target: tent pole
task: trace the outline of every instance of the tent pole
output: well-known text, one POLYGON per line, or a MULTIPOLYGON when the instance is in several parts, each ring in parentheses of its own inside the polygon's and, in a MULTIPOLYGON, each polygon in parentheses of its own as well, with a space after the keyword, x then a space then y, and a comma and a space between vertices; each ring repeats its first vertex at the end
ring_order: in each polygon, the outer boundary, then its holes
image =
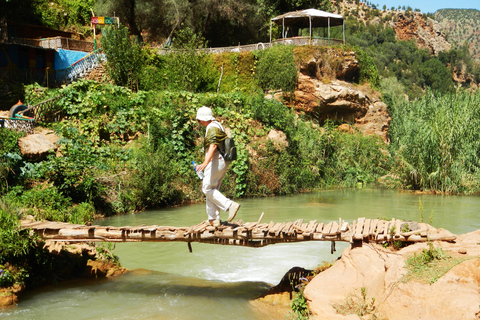
POLYGON ((284 16, 282 19, 282 34, 283 44, 285 44, 285 38, 284 23, 284 16))
POLYGON ((311 18, 312 19, 310 15, 309 20, 309 45, 313 44, 312 43, 312 22, 311 18))
POLYGON ((330 18, 328 18, 328 44, 330 47, 330 18))
POLYGON ((270 28, 270 44, 272 41, 272 21, 271 19, 270 28))

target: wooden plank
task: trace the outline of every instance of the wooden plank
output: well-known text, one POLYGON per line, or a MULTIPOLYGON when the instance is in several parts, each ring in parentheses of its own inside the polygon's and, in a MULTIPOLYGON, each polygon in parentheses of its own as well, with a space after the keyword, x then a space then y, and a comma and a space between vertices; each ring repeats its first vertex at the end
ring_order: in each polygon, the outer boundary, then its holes
POLYGON ((357 219, 357 224, 355 230, 355 232, 353 236, 353 239, 359 240, 362 239, 363 226, 365 221, 365 218, 362 217, 357 219))
POLYGON ((293 224, 293 222, 289 222, 283 227, 282 231, 283 233, 288 234, 290 231, 291 227, 293 224))
POLYGON ((386 236, 390 234, 390 229, 393 223, 394 226, 394 219, 391 220, 393 221, 386 221, 384 228, 384 230, 383 234, 386 236))
POLYGON ((322 234, 327 235, 329 234, 332 226, 332 222, 329 222, 324 228, 322 232, 322 234))
POLYGON ((376 230, 374 234, 375 239, 378 240, 380 234, 381 235, 383 232, 385 221, 381 220, 379 220, 377 224, 377 226, 376 230))
POLYGON ((407 232, 401 232, 401 236, 408 237, 412 235, 420 234, 422 233, 426 233, 427 231, 427 229, 420 229, 416 230, 407 232))
POLYGON ((323 232, 324 224, 325 223, 318 223, 318 224, 315 231, 317 233, 321 233, 323 232))
POLYGON ((262 232, 264 232, 268 231, 269 224, 265 223, 262 223, 258 225, 257 228, 262 230, 262 232))
POLYGON ((287 231, 286 230, 286 234, 290 236, 294 234, 296 231, 296 229, 294 227, 294 222, 290 222, 292 223, 289 223, 289 227, 287 231))
POLYGON ((268 228, 269 230, 273 228, 275 224, 273 221, 271 221, 268 226, 268 228))
POLYGON ((273 227, 269 229, 268 233, 271 233, 273 234, 278 231, 276 230, 279 229, 282 224, 283 223, 276 223, 273 227))
MULTIPOLYGON (((112 241, 116 242, 123 241, 135 242, 142 241, 153 241, 157 242, 174 241, 184 241, 223 244, 230 244, 257 247, 281 242, 313 240, 332 241, 345 241, 362 240, 374 238, 379 241, 392 239, 392 231, 394 239, 401 241, 426 241, 429 228, 434 230, 434 228, 424 223, 419 224, 420 229, 403 233, 400 228, 405 221, 393 219, 389 221, 361 218, 351 224, 341 219, 324 224, 314 220, 304 223, 302 218, 293 222, 267 223, 260 223, 262 217, 258 221, 244 223, 239 220, 232 224, 223 224, 216 228, 203 221, 196 225, 188 227, 162 226, 124 226, 120 227, 71 224, 60 222, 41 221, 22 223, 22 228, 30 228, 44 238, 59 241, 112 241)), ((447 241, 456 238, 449 233, 433 235, 429 238, 447 241)))
POLYGON ((395 237, 394 235, 395 239, 401 238, 400 237, 401 227, 402 221, 398 219, 397 219, 395 223, 395 237))
POLYGON ((284 228, 286 224, 285 222, 281 223, 275 228, 275 236, 279 236, 279 235, 282 231, 283 227, 284 228))
POLYGON ((293 227, 297 232, 298 233, 303 233, 304 231, 302 227, 298 225, 294 224, 293 223, 293 227))
POLYGON ((302 225, 301 223, 301 228, 303 232, 306 232, 308 227, 308 223, 303 223, 302 225))
POLYGON ((317 220, 313 220, 312 222, 311 220, 307 228, 307 232, 309 233, 313 233, 315 231, 317 224, 317 220))
POLYGON ((257 222, 257 224, 261 224, 260 223, 264 215, 264 213, 263 211, 259 218, 257 222))
POLYGON ((31 222, 22 222, 21 225, 23 228, 32 228, 40 225, 44 223, 41 221, 33 221, 31 222))
POLYGON ((294 225, 299 226, 301 226, 303 222, 303 219, 299 219, 295 221, 294 225))
POLYGON ((339 226, 337 222, 335 221, 333 221, 332 224, 331 231, 330 229, 329 235, 336 235, 339 231, 339 226))
POLYGON ((376 231, 378 224, 379 220, 378 219, 374 219, 371 221, 369 233, 369 236, 374 238, 376 233, 376 231))
POLYGON ((363 238, 367 238, 369 237, 369 233, 370 229, 371 219, 365 219, 362 235, 363 235, 363 238))

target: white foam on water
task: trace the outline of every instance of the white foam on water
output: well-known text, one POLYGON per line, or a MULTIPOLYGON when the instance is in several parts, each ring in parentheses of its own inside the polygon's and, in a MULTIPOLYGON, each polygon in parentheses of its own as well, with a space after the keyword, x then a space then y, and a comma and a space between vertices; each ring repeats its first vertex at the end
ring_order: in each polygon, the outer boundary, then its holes
POLYGON ((307 269, 313 269, 320 265, 323 261, 331 261, 337 259, 345 246, 339 246, 338 251, 332 255, 330 252, 330 242, 303 242, 299 243, 278 244, 260 248, 246 248, 242 247, 234 249, 231 248, 227 251, 221 249, 214 253, 210 254, 208 265, 196 264, 198 274, 193 276, 209 280, 215 280, 227 282, 250 281, 263 281, 274 285, 278 283, 287 271, 293 267, 297 266, 307 269))

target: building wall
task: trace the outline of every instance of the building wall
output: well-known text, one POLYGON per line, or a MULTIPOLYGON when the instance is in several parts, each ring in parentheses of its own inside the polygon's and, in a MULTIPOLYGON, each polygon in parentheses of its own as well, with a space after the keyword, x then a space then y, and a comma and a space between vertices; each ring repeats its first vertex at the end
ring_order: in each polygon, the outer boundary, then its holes
POLYGON ((24 69, 43 70, 47 68, 47 67, 53 69, 55 66, 55 50, 51 49, 38 48, 13 44, 0 44, 0 69, 24 69))

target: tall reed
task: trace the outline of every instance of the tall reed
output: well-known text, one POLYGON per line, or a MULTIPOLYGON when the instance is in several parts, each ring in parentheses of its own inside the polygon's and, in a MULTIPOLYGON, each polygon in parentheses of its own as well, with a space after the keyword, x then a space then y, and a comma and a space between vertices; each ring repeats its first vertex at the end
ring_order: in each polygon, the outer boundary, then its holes
POLYGON ((395 157, 397 174, 404 179, 407 186, 414 189, 425 189, 439 191, 447 193, 474 193, 478 191, 480 184, 480 164, 479 160, 480 152, 480 93, 459 92, 454 94, 437 95, 429 91, 420 99, 413 102, 405 102, 393 107, 391 111, 392 120, 389 130, 391 152, 395 157))

